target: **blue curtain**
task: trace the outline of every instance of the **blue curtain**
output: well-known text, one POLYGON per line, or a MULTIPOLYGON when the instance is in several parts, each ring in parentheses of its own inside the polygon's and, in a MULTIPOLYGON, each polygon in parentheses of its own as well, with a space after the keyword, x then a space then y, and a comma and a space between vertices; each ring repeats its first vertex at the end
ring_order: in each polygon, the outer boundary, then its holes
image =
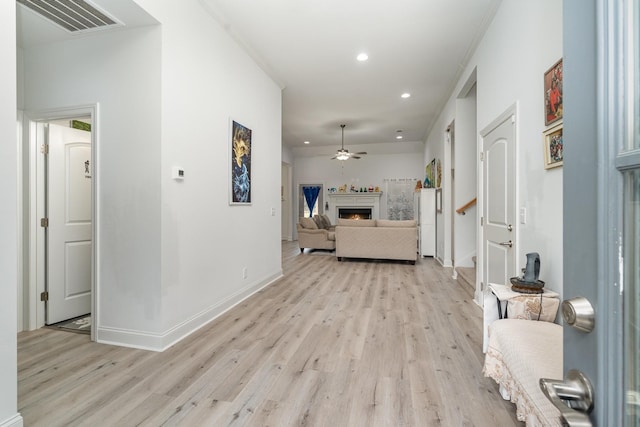
POLYGON ((308 207, 309 205, 310 215, 308 216, 313 217, 313 210, 315 205, 318 198, 321 187, 303 187, 303 191, 308 207))

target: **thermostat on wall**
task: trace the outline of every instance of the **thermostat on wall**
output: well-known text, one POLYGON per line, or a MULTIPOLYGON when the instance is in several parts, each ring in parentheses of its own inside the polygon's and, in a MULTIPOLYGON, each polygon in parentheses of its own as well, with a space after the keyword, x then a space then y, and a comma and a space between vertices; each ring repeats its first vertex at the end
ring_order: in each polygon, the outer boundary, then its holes
POLYGON ((185 175, 184 169, 183 169, 179 167, 173 167, 172 170, 172 178, 176 180, 183 180, 184 178, 184 173, 185 175))

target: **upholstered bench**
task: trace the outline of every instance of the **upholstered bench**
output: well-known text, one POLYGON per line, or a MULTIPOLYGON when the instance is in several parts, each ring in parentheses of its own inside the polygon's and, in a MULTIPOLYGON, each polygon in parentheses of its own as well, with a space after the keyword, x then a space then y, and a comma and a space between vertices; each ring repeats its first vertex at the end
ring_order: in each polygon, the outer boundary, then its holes
POLYGON ((489 324, 489 341, 483 369, 484 375, 493 379, 500 385, 500 392, 503 398, 515 403, 518 420, 526 422, 527 426, 560 426, 560 412, 547 398, 539 387, 539 378, 563 379, 562 327, 556 323, 517 319, 500 319, 489 324))

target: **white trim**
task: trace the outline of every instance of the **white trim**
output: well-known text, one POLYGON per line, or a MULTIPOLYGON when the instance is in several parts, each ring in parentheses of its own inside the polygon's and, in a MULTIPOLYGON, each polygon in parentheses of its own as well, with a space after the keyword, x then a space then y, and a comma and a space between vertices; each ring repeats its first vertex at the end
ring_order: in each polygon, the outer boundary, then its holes
MULTIPOLYGON (((16 123, 17 137, 16 141, 17 163, 17 216, 16 227, 19 237, 24 231, 24 201, 25 199, 23 190, 24 182, 23 175, 24 171, 23 164, 23 116, 24 114, 22 110, 18 110, 16 123)), ((16 238, 17 249, 17 297, 16 301, 17 305, 17 332, 21 332, 24 328, 24 295, 25 291, 24 274, 24 238, 16 238)))
MULTIPOLYGON (((99 324, 99 315, 97 311, 99 294, 98 271, 99 267, 98 246, 98 233, 99 167, 99 103, 85 105, 25 112, 24 119, 28 132, 23 141, 30 148, 23 153, 29 156, 29 235, 28 239, 29 249, 29 271, 28 302, 25 306, 28 320, 26 326, 30 331, 44 326, 45 322, 44 304, 40 303, 39 294, 44 291, 44 230, 39 225, 39 218, 44 217, 44 190, 42 172, 44 168, 44 161, 38 146, 38 131, 44 131, 43 123, 48 121, 90 115, 92 126, 91 136, 93 169, 92 178, 92 257, 91 312, 93 316, 94 327, 92 328, 91 339, 95 340, 95 325, 99 324)), ((20 190, 23 194, 27 188, 23 185, 20 190)), ((23 233, 21 241, 27 241, 23 233)))
POLYGON ((251 284, 225 299, 195 315, 178 325, 163 333, 157 334, 124 329, 104 327, 96 327, 96 341, 101 343, 161 352, 198 330, 261 290, 283 277, 283 272, 281 270, 263 280, 251 284))
POLYGON ((6 419, 6 420, 0 422, 0 427, 23 427, 23 420, 22 416, 18 413, 17 413, 11 417, 6 419))

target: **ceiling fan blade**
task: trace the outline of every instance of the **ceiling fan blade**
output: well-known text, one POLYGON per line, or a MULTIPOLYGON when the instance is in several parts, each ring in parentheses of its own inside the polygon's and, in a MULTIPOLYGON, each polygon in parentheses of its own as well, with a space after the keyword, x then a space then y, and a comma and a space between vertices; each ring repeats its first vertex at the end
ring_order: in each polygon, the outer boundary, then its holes
POLYGON ((361 155, 365 155, 368 153, 366 152, 356 152, 358 153, 354 153, 352 154, 361 155))
POLYGON ((351 155, 351 158, 356 159, 360 159, 361 157, 353 155, 352 157, 351 155))

